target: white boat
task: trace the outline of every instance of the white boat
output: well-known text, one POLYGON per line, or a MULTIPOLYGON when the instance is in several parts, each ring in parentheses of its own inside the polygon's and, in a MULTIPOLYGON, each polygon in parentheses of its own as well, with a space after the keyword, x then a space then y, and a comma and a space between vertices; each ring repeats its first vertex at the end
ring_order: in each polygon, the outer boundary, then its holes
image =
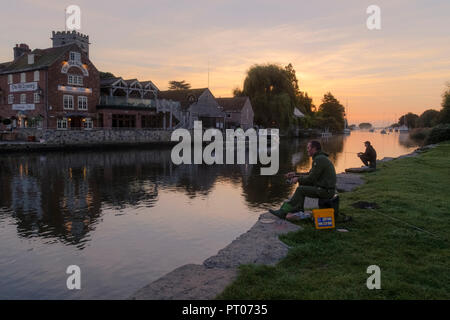
POLYGON ((399 131, 402 132, 408 132, 409 130, 409 128, 405 125, 403 125, 399 127, 399 131))

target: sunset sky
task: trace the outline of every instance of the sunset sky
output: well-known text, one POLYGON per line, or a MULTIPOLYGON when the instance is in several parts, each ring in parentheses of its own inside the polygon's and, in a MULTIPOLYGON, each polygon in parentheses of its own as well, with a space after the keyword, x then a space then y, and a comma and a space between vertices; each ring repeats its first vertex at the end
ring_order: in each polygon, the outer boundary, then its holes
POLYGON ((242 86, 247 71, 253 64, 276 63, 284 66, 291 62, 297 72, 301 90, 312 96, 315 104, 319 105, 323 94, 330 90, 345 105, 348 99, 348 116, 350 124, 368 121, 377 125, 393 123, 400 116, 409 111, 419 114, 430 108, 440 110, 441 96, 450 78, 450 0, 365 1, 357 0, 327 1, 318 0, 312 1, 241 1, 230 0, 188 1, 71 1, 51 0, 45 1, 15 0, 2 7, 0 14, 0 62, 11 61, 15 43, 27 43, 32 49, 51 47, 51 30, 65 30, 65 8, 73 3, 81 7, 82 13, 81 32, 90 36, 90 58, 100 71, 108 71, 122 77, 153 81, 161 90, 167 89, 169 80, 187 80, 193 88, 208 86, 208 63, 210 72, 210 89, 216 97, 231 96, 233 88, 242 86), (367 30, 367 7, 374 4, 381 8, 381 30, 367 30))

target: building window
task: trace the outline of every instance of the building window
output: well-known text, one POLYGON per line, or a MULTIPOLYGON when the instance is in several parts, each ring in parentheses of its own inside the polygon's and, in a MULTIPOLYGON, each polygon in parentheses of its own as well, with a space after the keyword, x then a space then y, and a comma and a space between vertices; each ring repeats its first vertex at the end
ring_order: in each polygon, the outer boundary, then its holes
POLYGON ((13 84, 13 76, 14 75, 10 74, 8 76, 8 84, 13 84))
POLYGON ((84 122, 84 128, 87 129, 92 129, 93 127, 93 122, 91 118, 86 118, 84 122))
POLYGON ((34 93, 34 103, 40 103, 40 97, 39 93, 34 93))
POLYGON ((8 104, 13 104, 14 102, 14 95, 13 94, 9 94, 8 97, 8 104))
POLYGON ((67 110, 67 109, 72 110, 74 109, 74 100, 72 95, 64 95, 63 98, 63 108, 67 110))
POLYGON ((74 75, 68 75, 68 84, 71 85, 83 85, 83 78, 82 76, 74 75))
POLYGON ((26 81, 26 73, 21 73, 20 76, 20 81, 21 83, 25 83, 26 81))
POLYGON ((67 118, 61 118, 63 119, 58 119, 57 122, 57 129, 64 130, 66 130, 68 127, 68 123, 67 118))
POLYGON ((88 100, 86 96, 79 96, 78 99, 78 109, 81 110, 88 110, 88 100))
POLYGON ((22 104, 26 104, 26 94, 21 94, 20 97, 20 103, 22 104))
POLYGON ((77 52, 70 52, 70 60, 71 60, 75 62, 81 63, 81 54, 77 52))
POLYGON ((135 115, 117 114, 112 114, 112 127, 116 127, 121 128, 123 127, 128 128, 132 128, 136 127, 136 117, 135 115))
POLYGON ((40 75, 39 71, 35 71, 34 74, 34 81, 39 81, 40 79, 40 75))

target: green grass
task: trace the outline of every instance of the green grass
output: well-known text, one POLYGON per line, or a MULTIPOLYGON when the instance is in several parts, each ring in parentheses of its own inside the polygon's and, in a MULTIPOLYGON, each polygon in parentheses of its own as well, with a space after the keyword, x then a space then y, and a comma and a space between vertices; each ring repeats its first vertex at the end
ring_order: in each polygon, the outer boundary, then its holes
POLYGON ((396 160, 382 164, 376 172, 365 175, 366 183, 354 191, 341 194, 341 212, 353 217, 353 221, 345 223, 337 223, 337 227, 349 229, 349 233, 342 233, 335 230, 315 230, 312 224, 300 223, 305 229, 279 237, 291 247, 287 256, 275 266, 249 265, 241 265, 238 277, 217 299, 450 299, 450 143, 447 142, 417 157, 396 160), (367 290, 366 281, 369 276, 366 272, 369 265, 378 265, 381 269, 381 290, 367 290), (380 209, 354 209, 351 204, 358 201, 376 202, 380 209))

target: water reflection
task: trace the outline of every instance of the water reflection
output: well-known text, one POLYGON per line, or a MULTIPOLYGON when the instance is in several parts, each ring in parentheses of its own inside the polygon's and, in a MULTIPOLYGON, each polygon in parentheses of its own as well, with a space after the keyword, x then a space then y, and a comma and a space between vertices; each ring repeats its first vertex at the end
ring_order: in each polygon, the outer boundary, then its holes
MULTIPOLYGON (((80 252, 86 251, 86 264, 93 270, 112 270, 118 291, 113 294, 108 290, 109 277, 98 283, 92 279, 95 289, 85 291, 77 297, 90 298, 98 296, 123 298, 146 283, 138 276, 148 272, 157 277, 167 272, 166 267, 172 268, 188 262, 185 257, 207 258, 201 254, 211 255, 248 228, 262 211, 279 203, 290 196, 294 187, 286 184, 282 176, 260 176, 260 165, 173 165, 170 159, 170 149, 145 150, 134 149, 104 152, 74 152, 17 154, 0 157, 0 227, 6 230, 0 234, 0 263, 3 267, 0 276, 10 277, 8 286, 0 280, 0 298, 15 290, 20 297, 22 288, 30 285, 26 273, 33 269, 32 265, 17 265, 16 258, 31 259, 16 242, 16 239, 51 239, 35 248, 40 253, 31 260, 38 264, 52 256, 72 256, 63 248, 68 246, 80 252), (119 262, 106 263, 102 245, 108 246, 119 262), (64 245, 49 253, 47 248, 56 242, 64 245)), ((355 153, 362 150, 364 140, 370 140, 377 150, 379 158, 404 154, 416 146, 402 135, 381 135, 374 133, 356 132, 349 136, 336 136, 322 141, 324 151, 329 154, 339 173, 347 167, 361 165, 355 153)), ((306 140, 293 139, 281 142, 279 173, 310 170, 311 160, 306 154, 306 140)), ((64 297, 67 292, 49 286, 47 298, 64 297)), ((47 280, 51 282, 50 270, 44 270, 47 280)))

